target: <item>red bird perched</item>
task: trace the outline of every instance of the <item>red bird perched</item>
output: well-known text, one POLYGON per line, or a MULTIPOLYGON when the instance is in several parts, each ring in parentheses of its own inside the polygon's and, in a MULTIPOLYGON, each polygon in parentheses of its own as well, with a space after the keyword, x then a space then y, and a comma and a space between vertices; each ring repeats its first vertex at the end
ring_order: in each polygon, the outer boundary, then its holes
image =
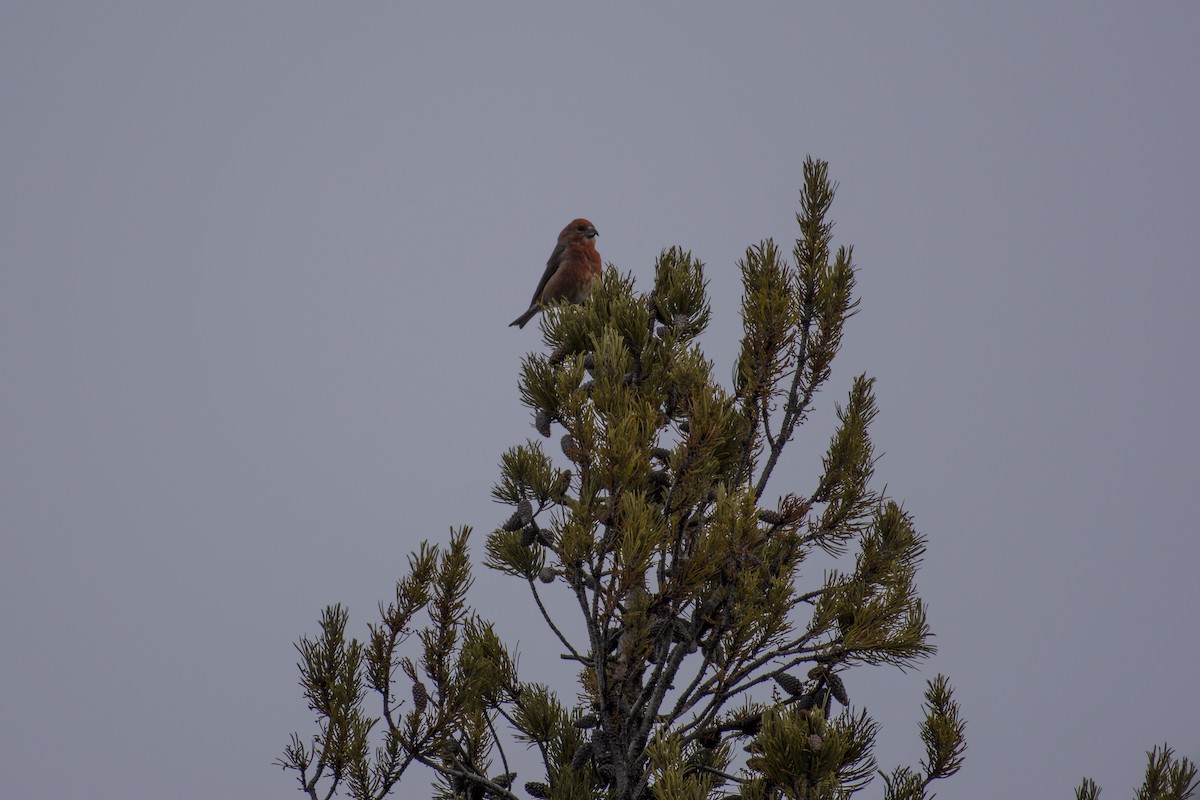
POLYGON ((565 299, 572 303, 582 303, 589 295, 594 282, 602 273, 602 262, 594 241, 598 234, 597 230, 588 220, 580 218, 572 221, 559 234, 557 244, 547 263, 546 269, 533 295, 529 309, 509 325, 522 328, 545 304, 558 299, 565 299))

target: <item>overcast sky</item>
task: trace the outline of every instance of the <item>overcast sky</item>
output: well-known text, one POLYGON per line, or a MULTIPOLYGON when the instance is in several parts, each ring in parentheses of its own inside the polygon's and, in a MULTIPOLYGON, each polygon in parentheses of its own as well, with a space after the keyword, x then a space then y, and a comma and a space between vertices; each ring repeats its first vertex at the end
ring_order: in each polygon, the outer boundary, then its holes
MULTIPOLYGON (((967 765, 940 796, 1069 798, 1082 775, 1095 777, 1110 798, 1130 797, 1149 748, 1165 739, 1190 758, 1200 758, 1195 520, 1200 279, 1192 236, 1200 225, 1200 10, 1192 3, 795 4, 454 4, 7 2, 0 5, 0 518, 0 785, 6 798, 297 797, 293 777, 272 766, 292 730, 311 731, 291 648, 329 602, 347 604, 361 636, 420 540, 447 541, 449 526, 474 525, 477 565, 484 535, 509 513, 488 497, 502 450, 534 434, 515 387, 521 355, 539 346, 538 330, 505 327, 526 306, 560 227, 577 215, 596 223, 602 256, 648 289, 656 253, 678 243, 706 262, 715 316, 704 346, 727 381, 739 334, 737 257, 767 235, 790 247, 804 155, 826 159, 841 188, 833 209, 838 243, 854 243, 862 305, 812 419, 772 481, 775 492, 810 489, 837 402, 860 371, 878 377, 877 480, 913 514, 930 547, 919 581, 940 650, 918 673, 863 667, 845 675, 852 698, 881 722, 880 766, 917 761, 920 688, 937 671, 952 677, 969 724, 967 765)), ((521 649, 532 680, 554 653, 521 588, 480 569, 473 599, 521 649)), ((426 777, 416 774, 400 796, 427 797, 426 777)))

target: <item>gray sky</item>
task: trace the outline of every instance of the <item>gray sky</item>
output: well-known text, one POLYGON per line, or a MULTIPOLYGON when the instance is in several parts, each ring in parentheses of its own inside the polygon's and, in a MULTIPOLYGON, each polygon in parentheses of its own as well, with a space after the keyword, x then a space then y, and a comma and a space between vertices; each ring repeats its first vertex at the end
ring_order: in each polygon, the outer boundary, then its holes
MULTIPOLYGON (((296 682, 292 643, 330 602, 348 603, 360 635, 421 538, 444 542, 451 524, 492 529, 507 513, 488 498, 501 451, 535 433, 516 393, 517 365, 539 334, 504 327, 525 307, 559 228, 576 215, 596 222, 602 255, 647 287, 659 249, 681 243, 707 263, 715 315, 706 345, 720 376, 730 375, 739 321, 736 258, 763 236, 790 244, 804 154, 831 161, 838 241, 854 244, 863 303, 817 412, 773 481, 776 492, 809 486, 839 401, 858 371, 878 376, 878 478, 913 513, 930 546, 920 583, 941 652, 919 673, 860 668, 846 675, 851 697, 881 721, 881 767, 920 758, 916 724, 923 680, 942 670, 954 681, 970 725, 967 767, 939 790, 944 797, 1068 796, 1085 773, 1121 799, 1140 778, 1146 749, 1164 740, 1200 758, 1195 513, 1197 298, 1199 12, 1193 3, 881 4, 800 10, 797 4, 497 5, 414 9, 415 4, 6 2, 0 9, 0 683, 4 684, 0 769, 6 797, 295 797, 293 778, 271 766, 292 731, 312 728, 296 682)), ((480 572, 474 599, 521 648, 533 679, 548 648, 520 586, 480 572)), ((426 796, 423 775, 404 796, 426 796)))

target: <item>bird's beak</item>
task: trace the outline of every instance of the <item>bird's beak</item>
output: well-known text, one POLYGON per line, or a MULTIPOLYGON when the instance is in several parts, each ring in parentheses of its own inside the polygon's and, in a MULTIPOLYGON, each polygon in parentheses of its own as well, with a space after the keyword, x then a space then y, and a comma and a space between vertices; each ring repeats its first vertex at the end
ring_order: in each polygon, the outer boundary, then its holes
POLYGON ((598 232, 595 228, 591 228, 590 231, 590 238, 594 238, 598 237, 599 233, 598 232))

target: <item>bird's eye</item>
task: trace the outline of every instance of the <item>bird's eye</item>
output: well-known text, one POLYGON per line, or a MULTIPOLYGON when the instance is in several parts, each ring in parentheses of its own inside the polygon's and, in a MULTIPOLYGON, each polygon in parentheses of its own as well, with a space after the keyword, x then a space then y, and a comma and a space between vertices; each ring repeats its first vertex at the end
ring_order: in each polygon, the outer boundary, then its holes
POLYGON ((580 232, 586 232, 587 228, 587 227, 583 225, 579 225, 576 229, 580 232))

